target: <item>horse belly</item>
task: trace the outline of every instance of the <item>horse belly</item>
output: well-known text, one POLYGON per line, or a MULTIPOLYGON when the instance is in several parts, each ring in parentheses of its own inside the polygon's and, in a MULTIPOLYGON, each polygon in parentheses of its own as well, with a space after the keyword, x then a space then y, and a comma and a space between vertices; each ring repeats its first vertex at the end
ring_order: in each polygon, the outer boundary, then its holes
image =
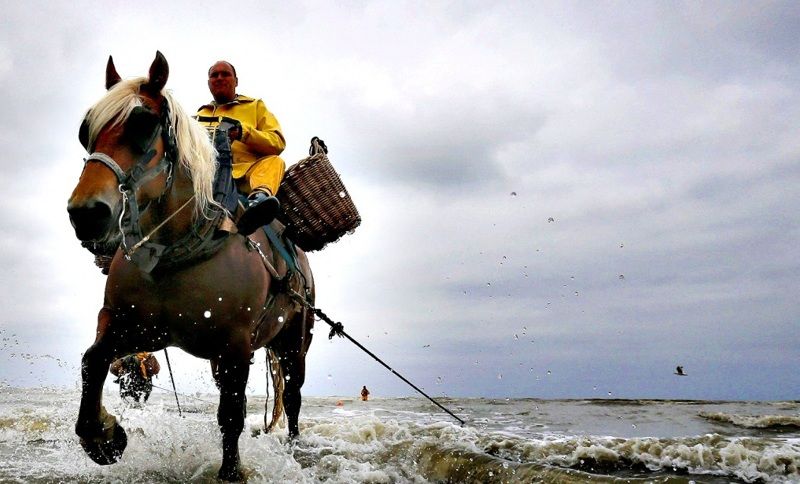
POLYGON ((158 346, 177 346, 196 356, 206 358, 219 356, 221 340, 251 346, 251 332, 263 311, 266 302, 268 283, 265 270, 250 263, 234 250, 180 271, 160 277, 144 274, 130 266, 111 271, 106 289, 106 303, 115 313, 114 324, 132 339, 158 346))

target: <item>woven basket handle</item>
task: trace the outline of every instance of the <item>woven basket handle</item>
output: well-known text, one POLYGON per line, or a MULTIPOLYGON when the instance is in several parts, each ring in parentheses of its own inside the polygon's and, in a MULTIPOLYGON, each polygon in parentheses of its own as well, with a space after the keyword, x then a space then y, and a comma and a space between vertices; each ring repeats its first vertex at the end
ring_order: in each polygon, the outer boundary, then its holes
POLYGON ((313 156, 319 153, 328 154, 328 149, 323 140, 315 136, 311 140, 311 145, 309 151, 309 155, 313 156))

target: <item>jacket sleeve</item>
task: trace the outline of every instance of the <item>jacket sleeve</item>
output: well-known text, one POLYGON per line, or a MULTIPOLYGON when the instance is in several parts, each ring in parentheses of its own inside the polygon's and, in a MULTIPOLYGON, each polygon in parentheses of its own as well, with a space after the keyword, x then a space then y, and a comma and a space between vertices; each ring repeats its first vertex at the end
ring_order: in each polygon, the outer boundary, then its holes
POLYGON ((248 149, 252 152, 262 156, 275 155, 281 154, 285 148, 285 139, 281 131, 281 127, 274 115, 268 111, 262 100, 258 99, 256 102, 256 115, 257 125, 253 126, 243 123, 241 142, 247 145, 248 149))

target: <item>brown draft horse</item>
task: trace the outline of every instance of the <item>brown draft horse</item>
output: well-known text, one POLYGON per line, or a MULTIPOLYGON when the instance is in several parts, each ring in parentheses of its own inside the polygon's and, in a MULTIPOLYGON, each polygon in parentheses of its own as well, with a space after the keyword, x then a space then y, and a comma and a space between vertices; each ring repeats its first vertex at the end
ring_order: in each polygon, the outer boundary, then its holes
POLYGON ((121 243, 111 262, 95 339, 82 358, 82 395, 76 429, 84 450, 96 462, 105 466, 119 460, 128 442, 124 430, 102 404, 102 389, 111 362, 123 355, 145 351, 152 352, 174 345, 197 357, 211 360, 220 395, 217 417, 222 434, 223 460, 218 476, 226 481, 243 479, 237 442, 244 425, 246 397, 245 392, 252 352, 265 346, 276 359, 283 381, 275 381, 275 392, 284 391, 274 399, 285 408, 291 438, 297 435, 306 354, 311 340, 313 313, 286 293, 289 286, 313 305, 314 293, 312 274, 304 252, 297 250, 297 271, 280 281, 276 277, 280 263, 262 230, 249 237, 218 229, 228 214, 213 198, 212 183, 217 165, 215 151, 206 131, 179 106, 164 88, 168 77, 168 63, 159 51, 146 78, 121 80, 110 56, 106 72, 106 95, 89 110, 81 130, 81 139, 90 154, 68 203, 69 216, 79 240, 102 245, 121 237, 121 243), (201 236, 207 234, 199 250, 189 250, 201 236))

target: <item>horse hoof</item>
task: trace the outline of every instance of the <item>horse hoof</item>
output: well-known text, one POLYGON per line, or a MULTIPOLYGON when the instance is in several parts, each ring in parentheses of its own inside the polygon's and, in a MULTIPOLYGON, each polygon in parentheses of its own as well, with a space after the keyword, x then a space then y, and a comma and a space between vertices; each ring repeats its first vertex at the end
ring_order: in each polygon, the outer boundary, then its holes
POLYGON ((109 465, 117 462, 122 455, 127 445, 127 436, 123 427, 115 423, 113 427, 103 435, 89 439, 85 439, 81 438, 80 442, 84 450, 93 461, 100 465, 109 465))

